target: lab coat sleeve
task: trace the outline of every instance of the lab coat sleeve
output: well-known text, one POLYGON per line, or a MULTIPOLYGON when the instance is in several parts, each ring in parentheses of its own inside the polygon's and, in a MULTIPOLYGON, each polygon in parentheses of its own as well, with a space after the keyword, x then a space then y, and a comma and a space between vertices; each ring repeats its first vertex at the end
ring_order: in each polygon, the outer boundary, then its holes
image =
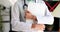
POLYGON ((37 17, 38 21, 38 24, 45 24, 52 25, 54 21, 54 18, 49 11, 47 5, 45 11, 45 16, 40 17, 40 16, 37 17))
POLYGON ((18 4, 16 4, 12 6, 12 11, 11 12, 12 18, 11 22, 12 26, 12 30, 18 31, 22 30, 21 31, 25 29, 24 27, 28 24, 22 21, 20 23, 19 12, 18 4))

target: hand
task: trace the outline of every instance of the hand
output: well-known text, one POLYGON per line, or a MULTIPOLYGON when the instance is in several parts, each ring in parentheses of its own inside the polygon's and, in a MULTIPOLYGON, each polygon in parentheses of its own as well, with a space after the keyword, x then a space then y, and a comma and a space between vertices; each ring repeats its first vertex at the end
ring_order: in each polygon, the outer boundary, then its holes
POLYGON ((39 30, 45 30, 45 25, 43 24, 34 24, 33 23, 32 28, 39 30))
POLYGON ((29 11, 25 11, 25 18, 28 19, 32 19, 33 16, 32 15, 29 11))
POLYGON ((36 29, 41 30, 45 30, 45 25, 43 24, 36 24, 35 30, 36 29))
POLYGON ((32 20, 33 18, 33 23, 36 24, 37 24, 37 20, 36 16, 33 16, 32 20))

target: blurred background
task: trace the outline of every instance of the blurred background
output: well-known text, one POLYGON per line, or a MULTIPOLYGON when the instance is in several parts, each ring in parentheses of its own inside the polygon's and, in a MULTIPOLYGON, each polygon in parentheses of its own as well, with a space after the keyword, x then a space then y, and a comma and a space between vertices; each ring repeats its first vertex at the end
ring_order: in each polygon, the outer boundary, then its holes
MULTIPOLYGON (((0 0, 0 32, 9 32, 11 29, 11 24, 10 26, 11 18, 11 9, 14 4, 17 0, 0 0)), ((46 27, 45 31, 51 31, 49 32, 54 31, 59 31, 60 29, 60 24, 59 26, 60 20, 60 0, 44 0, 49 9, 49 10, 52 14, 54 17, 54 24, 52 25, 46 25, 46 27)), ((33 1, 31 0, 26 0, 26 3, 28 3, 28 1, 33 1)), ((25 0, 21 0, 23 1, 25 0)))

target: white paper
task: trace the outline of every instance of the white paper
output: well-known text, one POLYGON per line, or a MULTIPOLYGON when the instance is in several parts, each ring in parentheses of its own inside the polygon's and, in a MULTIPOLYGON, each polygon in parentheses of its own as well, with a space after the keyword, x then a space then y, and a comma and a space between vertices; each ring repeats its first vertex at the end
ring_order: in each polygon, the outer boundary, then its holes
POLYGON ((31 2, 28 4, 28 10, 31 14, 37 17, 38 24, 52 24, 53 23, 53 18, 50 13, 47 13, 47 14, 50 14, 49 16, 45 16, 45 10, 44 9, 45 9, 45 5, 41 4, 41 3, 34 3, 34 2, 33 3, 31 2), (43 6, 42 5, 43 5, 43 6), (44 17, 45 16, 45 17, 44 17))

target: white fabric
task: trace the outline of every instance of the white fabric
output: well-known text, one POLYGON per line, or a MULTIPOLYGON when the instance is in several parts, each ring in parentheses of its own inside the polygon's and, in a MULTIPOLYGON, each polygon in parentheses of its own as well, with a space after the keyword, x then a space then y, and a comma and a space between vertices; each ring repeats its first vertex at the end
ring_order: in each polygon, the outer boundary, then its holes
POLYGON ((38 24, 51 24, 49 25, 53 24, 54 20, 53 16, 52 16, 44 2, 42 3, 38 3, 30 2, 28 5, 28 10, 31 14, 32 12, 32 15, 36 16, 38 21, 38 24))
POLYGON ((13 31, 29 31, 31 28, 31 26, 33 22, 33 20, 29 20, 31 19, 27 20, 26 19, 26 23, 24 22, 17 22, 17 24, 14 24, 17 26, 13 27, 13 31))
MULTIPOLYGON (((27 20, 26 22, 20 22, 20 19, 19 19, 19 11, 21 11, 22 10, 23 11, 22 9, 23 3, 21 1, 17 3, 15 3, 15 5, 12 7, 12 13, 11 14, 12 14, 12 20, 11 19, 12 29, 13 31, 24 31, 24 32, 27 32, 27 31, 30 32, 31 31, 31 32, 37 32, 38 30, 33 29, 32 31, 30 27, 31 27, 31 24, 32 24, 32 20, 27 20), (28 22, 29 21, 29 22, 28 22)), ((30 11, 32 14, 33 15, 37 17, 37 20, 38 20, 38 24, 44 24, 40 22, 44 22, 45 23, 45 22, 48 22, 48 24, 53 24, 53 21, 54 20, 53 17, 51 14, 48 10, 47 6, 45 5, 44 1, 43 3, 35 3, 35 2, 30 2, 30 4, 28 4, 28 10, 30 10, 30 11), (35 6, 36 5, 36 7, 35 6), (41 5, 39 6, 39 5, 41 5), (32 8, 30 9, 30 8, 32 8), (31 10, 31 9, 33 9, 31 10), (35 7, 35 8, 34 8, 35 7), (51 22, 51 23, 50 23, 51 22)))

